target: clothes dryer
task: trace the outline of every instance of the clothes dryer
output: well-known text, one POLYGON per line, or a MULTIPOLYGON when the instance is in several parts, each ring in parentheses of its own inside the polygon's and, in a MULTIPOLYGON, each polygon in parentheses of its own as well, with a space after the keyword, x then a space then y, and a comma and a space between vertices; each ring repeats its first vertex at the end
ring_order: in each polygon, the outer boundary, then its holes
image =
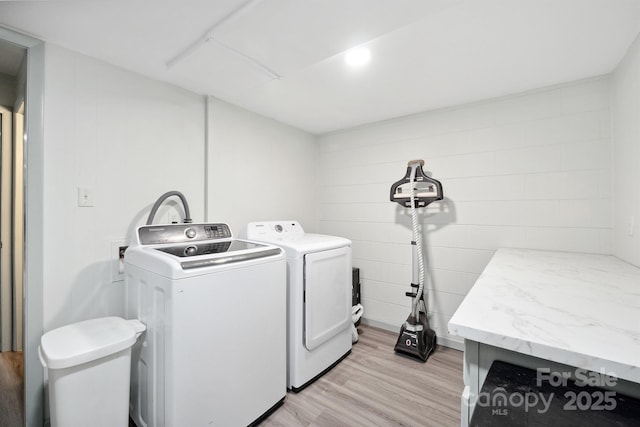
POLYGON ((247 239, 271 243, 285 249, 287 264, 287 387, 297 392, 329 370, 349 354, 352 347, 351 326, 352 274, 351 241, 342 237, 305 233, 301 225, 295 221, 271 221, 267 222, 254 222, 247 225, 247 239))

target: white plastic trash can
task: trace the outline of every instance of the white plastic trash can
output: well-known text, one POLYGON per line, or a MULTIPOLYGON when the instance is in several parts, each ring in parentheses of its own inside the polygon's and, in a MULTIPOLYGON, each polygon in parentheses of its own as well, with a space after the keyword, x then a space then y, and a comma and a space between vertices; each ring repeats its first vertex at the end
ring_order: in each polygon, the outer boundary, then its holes
POLYGON ((103 317, 75 323, 47 332, 42 336, 39 351, 40 360, 48 373, 49 402, 51 427, 73 427, 100 426, 109 427, 128 426, 129 414, 128 408, 129 402, 131 355, 131 348, 137 338, 146 328, 144 324, 138 320, 126 320, 119 317, 103 317))

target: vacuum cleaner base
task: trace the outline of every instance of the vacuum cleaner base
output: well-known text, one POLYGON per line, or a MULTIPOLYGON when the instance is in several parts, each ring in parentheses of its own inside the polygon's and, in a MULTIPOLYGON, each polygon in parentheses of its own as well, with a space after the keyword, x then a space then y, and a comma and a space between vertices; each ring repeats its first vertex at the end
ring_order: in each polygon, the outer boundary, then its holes
POLYGON ((420 313, 420 322, 417 323, 422 326, 422 330, 416 331, 407 330, 407 323, 413 324, 416 318, 410 315, 406 323, 402 325, 399 337, 394 348, 395 351, 401 354, 413 357, 425 362, 435 349, 436 345, 436 334, 434 330, 430 328, 425 314, 420 313))

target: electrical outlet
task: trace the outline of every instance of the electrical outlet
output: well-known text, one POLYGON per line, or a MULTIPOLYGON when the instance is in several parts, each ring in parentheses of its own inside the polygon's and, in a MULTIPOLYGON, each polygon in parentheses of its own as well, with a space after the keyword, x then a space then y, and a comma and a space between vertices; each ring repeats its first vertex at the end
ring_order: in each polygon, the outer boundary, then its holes
POLYGON ((629 220, 628 221, 628 226, 627 233, 629 237, 633 237, 635 229, 635 216, 630 216, 629 220))

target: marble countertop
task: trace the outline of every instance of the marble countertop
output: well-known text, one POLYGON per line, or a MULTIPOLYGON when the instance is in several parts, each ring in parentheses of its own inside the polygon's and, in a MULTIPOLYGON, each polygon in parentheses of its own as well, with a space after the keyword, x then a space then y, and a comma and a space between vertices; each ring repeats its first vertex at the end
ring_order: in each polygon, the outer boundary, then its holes
POLYGON ((499 249, 449 322, 449 333, 474 341, 597 372, 602 372, 640 384, 640 269, 611 256, 515 249, 499 249))

